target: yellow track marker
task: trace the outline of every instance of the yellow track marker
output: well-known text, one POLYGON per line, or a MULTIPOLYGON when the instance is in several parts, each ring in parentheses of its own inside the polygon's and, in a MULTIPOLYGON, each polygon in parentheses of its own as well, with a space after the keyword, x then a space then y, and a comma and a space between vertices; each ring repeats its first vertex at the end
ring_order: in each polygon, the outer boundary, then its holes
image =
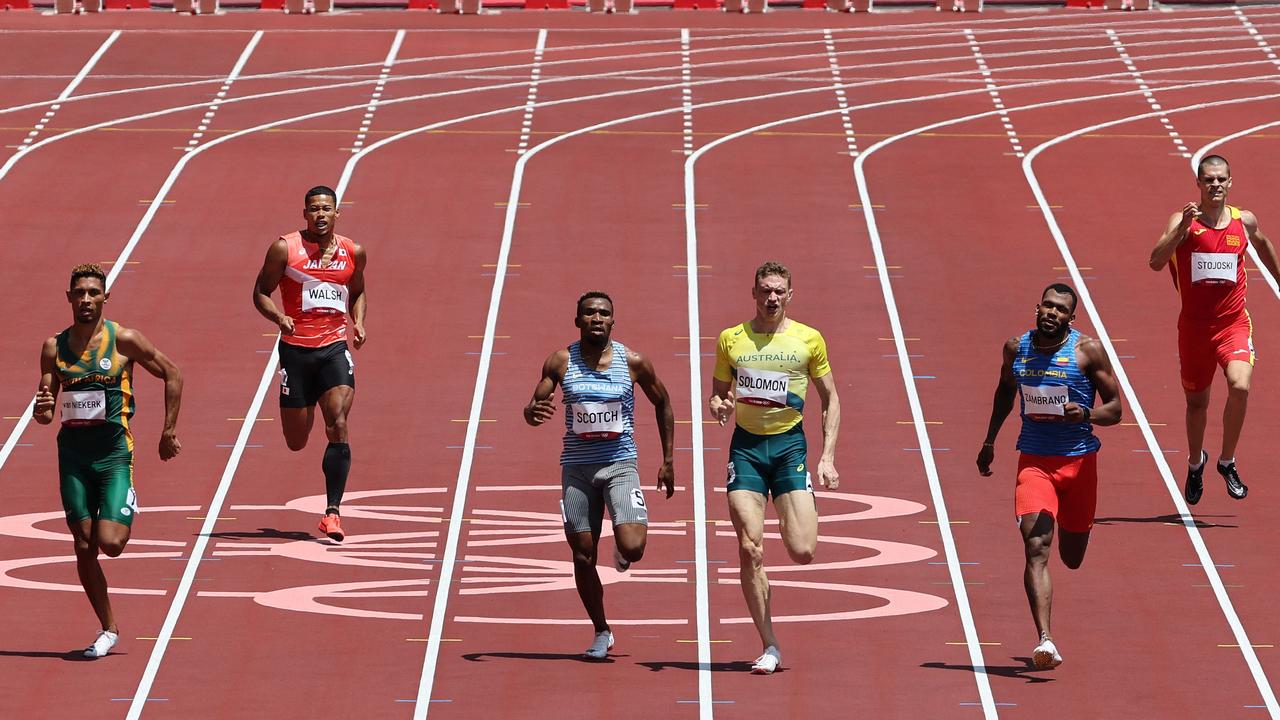
MULTIPOLYGON (((1149 422, 1148 425, 1155 427, 1163 427, 1167 426, 1167 423, 1159 423, 1149 422)), ((1138 426, 1138 423, 1130 422, 1123 422, 1119 424, 1122 426, 1138 426)))
MULTIPOLYGON (((964 641, 949 641, 944 644, 950 645, 961 646, 969 644, 964 641)), ((997 642, 981 642, 977 643, 981 646, 999 646, 1003 643, 997 642)))
MULTIPOLYGON (((255 418, 255 422, 267 422, 275 420, 271 417, 261 417, 259 418, 255 418)), ((243 421, 248 418, 242 417, 231 417, 226 419, 229 421, 243 421)))
MULTIPOLYGON (((1276 647, 1272 644, 1251 644, 1251 648, 1273 648, 1276 647)), ((1242 646, 1238 644, 1218 644, 1218 647, 1223 648, 1239 648, 1242 646)))
MULTIPOLYGON (((675 422, 678 424, 692 424, 693 420, 676 420, 675 422)), ((718 424, 718 421, 708 420, 701 420, 702 424, 718 424)))
MULTIPOLYGON (((411 642, 427 642, 430 640, 427 638, 406 638, 406 641, 411 642)), ((443 642, 460 642, 463 641, 459 638, 442 638, 438 641, 443 642)))
MULTIPOLYGON (((672 203, 672 208, 684 208, 687 206, 683 203, 672 203)), ((696 208, 705 208, 709 206, 707 203, 695 203, 694 206, 696 208)))
MULTIPOLYGON (((495 419, 480 419, 479 422, 484 423, 493 423, 498 421, 495 419)), ((466 419, 452 419, 451 422, 460 423, 465 423, 469 421, 466 419)))
MULTIPOLYGON (((497 264, 490 263, 481 264, 483 268, 496 268, 497 264)), ((521 264, 516 264, 508 263, 507 268, 521 268, 524 266, 521 264)))
MULTIPOLYGON (((690 339, 690 336, 673 336, 673 339, 684 340, 690 339)), ((707 336, 699 336, 699 340, 713 340, 717 338, 707 336)))
MULTIPOLYGON (((99 261, 98 265, 113 265, 117 262, 113 260, 107 260, 105 261, 99 261)), ((141 261, 127 261, 123 264, 130 265, 135 265, 140 264, 141 261)))
MULTIPOLYGON (((917 337, 905 337, 904 340, 907 341, 918 341, 921 339, 917 337)), ((881 337, 877 340, 886 341, 892 341, 895 339, 891 337, 881 337)))
MULTIPOLYGON (((864 205, 858 204, 850 204, 847 206, 851 209, 862 209, 864 205)), ((886 205, 880 204, 871 204, 872 209, 884 209, 886 205)))
MULTIPOLYGON (((904 267, 900 265, 885 265, 886 269, 901 269, 904 267)), ((879 266, 871 265, 864 265, 862 269, 877 269, 879 266)))
MULTIPOLYGON (((160 639, 157 637, 137 637, 136 640, 145 641, 157 641, 160 639)), ((172 640, 179 640, 188 641, 193 639, 190 637, 178 637, 174 636, 169 638, 172 640)))
POLYGON ((4 416, 3 419, 6 420, 16 420, 20 419, 20 416, 4 416))
MULTIPOLYGON (((480 335, 470 335, 466 337, 469 339, 482 339, 486 336, 480 335)), ((497 339, 509 339, 512 337, 508 335, 495 335, 494 338, 497 339)))
MULTIPOLYGON (((1084 266, 1078 266, 1077 270, 1086 271, 1090 271, 1095 269, 1092 267, 1084 266)), ((1051 269, 1062 271, 1068 270, 1068 268, 1064 266, 1056 266, 1051 269)))
MULTIPOLYGON (((687 269, 689 266, 681 264, 682 265, 674 265, 671 267, 678 269, 687 269)), ((708 265, 696 265, 697 269, 711 269, 712 266, 708 265)))
MULTIPOLYGON (((706 642, 719 644, 730 643, 732 642, 732 640, 724 639, 718 640, 709 640, 706 642)), ((677 639, 676 642, 679 643, 695 643, 700 642, 696 639, 677 639)))
MULTIPOLYGON (((237 518, 233 517, 216 517, 215 520, 222 521, 226 521, 237 520, 237 518)), ((188 516, 186 519, 189 520, 196 520, 203 521, 207 519, 207 517, 188 516)))
MULTIPOLYGON (((495 202, 494 205, 496 207, 508 207, 509 203, 505 201, 495 202)), ((531 203, 523 202, 518 202, 517 205, 519 207, 528 207, 531 203)))
MULTIPOLYGON (((939 524, 939 521, 935 520, 922 520, 917 522, 921 524, 939 524)), ((970 524, 970 521, 954 520, 950 520, 948 524, 970 524)))
MULTIPOLYGON (((924 424, 929 425, 939 425, 943 424, 943 421, 924 421, 924 424)), ((901 425, 913 425, 915 421, 896 421, 896 424, 901 425)))

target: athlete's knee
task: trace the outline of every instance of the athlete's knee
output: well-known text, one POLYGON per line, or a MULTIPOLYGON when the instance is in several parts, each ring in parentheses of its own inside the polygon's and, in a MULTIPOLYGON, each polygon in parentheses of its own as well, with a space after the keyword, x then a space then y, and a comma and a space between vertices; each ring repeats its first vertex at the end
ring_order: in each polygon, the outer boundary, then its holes
POLYGON ((1186 405, 1188 413, 1202 413, 1206 412, 1209 405, 1209 396, 1207 392, 1202 392, 1198 393, 1188 393, 1186 396, 1186 405))
POLYGON ((763 566, 764 552, 762 543, 758 543, 750 540, 743 540, 739 546, 739 558, 742 567, 747 567, 758 568, 763 566))
POLYGON ((816 553, 816 542, 798 547, 787 547, 789 556, 794 563, 802 565, 808 565, 814 560, 816 553))
POLYGON ((1251 385, 1251 378, 1247 377, 1228 377, 1228 391, 1231 396, 1238 398, 1247 398, 1251 385))
POLYGON ((286 444, 289 450, 296 452, 303 450, 307 446, 308 436, 305 434, 296 435, 286 434, 285 437, 286 444))
POLYGON ((103 539, 98 541, 98 546, 104 554, 111 558, 119 557, 123 551, 127 542, 127 539, 113 539, 103 539))
POLYGON ((327 437, 330 442, 346 442, 347 438, 347 421, 344 414, 334 418, 330 421, 326 421, 326 433, 327 437))
POLYGON ((1052 542, 1048 537, 1041 535, 1034 535, 1025 539, 1025 553, 1028 563, 1035 564, 1043 564, 1047 562, 1052 542))
POLYGON ((1084 559, 1083 555, 1072 555, 1065 553, 1061 553, 1061 560, 1068 569, 1075 570, 1079 569, 1082 566, 1084 559))
POLYGON ((597 555, 596 551, 582 548, 574 548, 572 553, 573 557, 573 562, 575 566, 584 567, 593 567, 596 565, 597 555))
POLYGON ((93 559, 97 557, 98 553, 98 546, 92 539, 78 536, 73 538, 75 554, 80 559, 93 559))

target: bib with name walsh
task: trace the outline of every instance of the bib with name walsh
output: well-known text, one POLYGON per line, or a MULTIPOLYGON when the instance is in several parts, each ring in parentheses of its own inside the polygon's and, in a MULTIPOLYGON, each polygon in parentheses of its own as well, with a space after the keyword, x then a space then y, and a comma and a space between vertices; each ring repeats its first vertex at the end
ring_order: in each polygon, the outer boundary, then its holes
POLYGON ((756 333, 748 322, 723 330, 718 338, 714 376, 717 381, 730 382, 736 400, 735 413, 737 425, 747 432, 758 435, 769 435, 785 432, 801 422, 808 385, 811 378, 823 377, 831 372, 824 339, 816 329, 791 319, 783 331, 775 333, 756 333))
MULTIPOLYGON (((120 328, 117 323, 104 319, 100 343, 96 346, 90 346, 77 358, 70 349, 70 328, 57 335, 57 354, 55 360, 55 372, 61 387, 58 401, 63 429, 108 425, 116 425, 128 435, 130 419, 135 410, 132 386, 132 360, 119 353, 116 346, 116 338, 120 328)), ((128 446, 132 448, 131 437, 128 446)))
POLYGON ((619 342, 611 341, 612 357, 609 367, 603 372, 583 361, 580 341, 568 346, 569 362, 561 384, 565 409, 565 431, 561 465, 606 464, 637 458, 637 452, 634 440, 634 385, 627 358, 627 348, 619 342))
POLYGON ((1096 452, 1100 447, 1100 442, 1093 432, 1091 423, 1062 422, 1065 403, 1070 402, 1093 409, 1096 392, 1093 382, 1080 370, 1075 351, 1081 336, 1078 330, 1071 330, 1064 344, 1051 353, 1036 350, 1032 343, 1033 333, 1029 331, 1020 338, 1018 350, 1013 363, 1013 372, 1018 385, 1023 423, 1016 448, 1025 454, 1052 456, 1076 456, 1096 452))
POLYGON ((319 244, 305 242, 299 231, 281 237, 286 242, 288 257, 285 273, 280 282, 281 296, 285 313, 294 320, 294 334, 281 336, 281 341, 291 345, 309 348, 318 348, 346 339, 346 317, 349 310, 349 283, 355 271, 355 253, 353 240, 339 235, 333 236, 337 246, 329 260, 325 261, 319 244))

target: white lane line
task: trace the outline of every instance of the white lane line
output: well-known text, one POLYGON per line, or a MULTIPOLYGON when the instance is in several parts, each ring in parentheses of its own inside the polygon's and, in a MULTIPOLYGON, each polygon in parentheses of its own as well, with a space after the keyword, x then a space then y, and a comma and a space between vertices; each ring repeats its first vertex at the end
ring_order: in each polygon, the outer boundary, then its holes
POLYGON ((1106 33, 1126 68, 1137 84, 1146 100, 1153 110, 1157 111, 1154 116, 1157 117, 1172 140, 1179 153, 1184 157, 1191 158, 1191 153, 1170 120, 1165 113, 1161 112, 1162 108, 1116 32, 1107 28, 1106 33))
MULTIPOLYGON (((1201 159, 1220 146, 1228 142, 1266 130, 1280 125, 1280 121, 1270 121, 1214 140, 1198 149, 1192 156, 1190 163, 1193 174, 1197 173, 1201 159)), ((1255 248, 1250 244, 1248 251, 1255 267, 1259 269, 1261 275, 1276 296, 1280 299, 1280 285, 1261 261, 1255 248)))
POLYGON ((1280 719, 1280 705, 1229 596, 1193 516, 1171 471, 1135 391, 1130 382, 1060 227, 1034 172, 1033 163, 1036 157, 1044 151, 1067 140, 1113 126, 1173 113, 1279 98, 1280 93, 1244 98, 1237 98, 1196 104, 1132 116, 1079 129, 1052 139, 1034 148, 1023 161, 1023 171, 1041 209, 1046 223, 1073 279, 1081 301, 1089 315, 1098 338, 1103 344, 1111 360, 1116 378, 1129 400, 1129 406, 1142 432, 1152 456, 1212 589, 1271 717, 1280 719))
POLYGON ((530 74, 529 86, 518 146, 517 154, 525 154, 529 143, 541 71, 541 67, 548 31, 542 28, 538 34, 534 52, 534 60, 530 74))
POLYGON ((1233 13, 1268 59, 1275 63, 1278 68, 1280 68, 1280 58, 1261 34, 1254 23, 1248 18, 1239 6, 1233 6, 1233 13))
POLYGON ((121 34, 122 30, 115 30, 107 37, 53 102, 48 109, 21 142, 17 149, 18 153, 26 151, 28 147, 53 118, 61 107, 61 103, 67 100, 96 65, 101 58, 114 43, 121 34))
POLYGON ((1022 144, 1007 112, 997 84, 993 79, 991 71, 982 54, 980 46, 972 30, 966 29, 964 33, 987 88, 987 92, 991 99, 1016 157, 1021 158, 1025 156, 1022 144))
POLYGON ((183 151, 191 152, 200 142, 212 121, 219 107, 219 103, 223 102, 230 89, 238 77, 263 36, 264 31, 259 30, 252 35, 230 72, 223 81, 212 102, 208 104, 204 114, 183 151))
POLYGON ((829 29, 824 29, 823 34, 831 75, 834 82, 833 88, 839 109, 848 152, 852 157, 857 157, 859 153, 857 142, 849 111, 848 103, 834 41, 832 34, 829 29))
POLYGON ((370 103, 365 109, 360 128, 350 150, 351 153, 357 153, 364 144, 377 108, 377 103, 382 97, 385 87, 406 34, 406 30, 400 29, 395 35, 391 46, 383 62, 379 77, 371 94, 370 103))
POLYGON ((681 51, 681 94, 683 113, 683 152, 687 156, 693 152, 693 126, 692 103, 690 33, 687 28, 682 28, 680 33, 681 51))

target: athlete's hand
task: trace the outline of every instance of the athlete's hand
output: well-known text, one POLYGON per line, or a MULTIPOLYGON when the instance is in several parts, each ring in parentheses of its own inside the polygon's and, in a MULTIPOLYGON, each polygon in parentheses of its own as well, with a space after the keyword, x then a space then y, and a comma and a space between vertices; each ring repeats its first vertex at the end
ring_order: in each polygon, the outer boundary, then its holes
POLYGON ((713 417, 715 417, 721 426, 725 425, 728 419, 734 410, 734 400, 732 396, 722 398, 717 395, 711 398, 709 402, 709 410, 713 417))
POLYGON ((293 318, 283 314, 277 322, 279 330, 283 335, 293 335, 295 330, 294 322, 293 318))
POLYGON ((833 490, 839 487, 840 478, 833 461, 825 459, 820 459, 817 470, 819 481, 822 486, 833 490))
POLYGON ((976 463, 980 473, 983 477, 988 477, 992 475, 990 467, 994 459, 994 445, 984 443, 977 457, 976 463))
POLYGON ((1082 423, 1086 421, 1085 414, 1083 407, 1073 402, 1069 402, 1064 405, 1064 414, 1061 422, 1070 423, 1082 423))
POLYGON ((671 462, 665 462, 660 468, 658 474, 658 479, 656 489, 663 491, 667 499, 671 498, 674 493, 674 470, 671 462))
POLYGON ((175 432, 163 432, 161 438, 159 445, 159 455, 162 461, 167 461, 180 454, 181 450, 181 444, 177 438, 175 432))
POLYGON ((51 414, 55 406, 55 398, 50 389, 47 385, 41 385, 35 397, 33 409, 33 415, 51 414))
POLYGON ((527 423, 533 426, 538 426, 554 416, 556 412, 556 407, 553 401, 549 398, 532 402, 524 408, 524 417, 527 423))
POLYGON ((1179 226, 1183 229, 1185 238, 1185 232, 1190 226, 1192 221, 1197 218, 1202 214, 1198 206, 1195 202, 1188 202, 1182 210, 1182 219, 1179 226))
POLYGON ((353 345, 354 349, 360 349, 366 341, 366 331, 362 324, 358 323, 353 323, 353 345))

